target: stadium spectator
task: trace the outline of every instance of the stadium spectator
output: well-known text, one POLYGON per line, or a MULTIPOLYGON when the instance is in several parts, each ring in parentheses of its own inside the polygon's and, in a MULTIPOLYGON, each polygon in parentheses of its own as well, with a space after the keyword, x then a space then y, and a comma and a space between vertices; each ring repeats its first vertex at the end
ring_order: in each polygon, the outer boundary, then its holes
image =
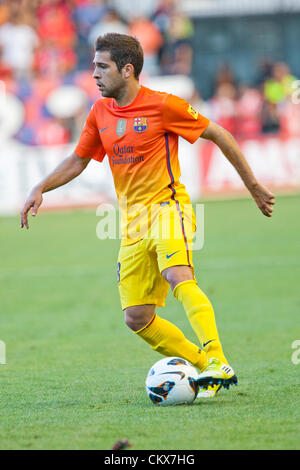
POLYGON ((174 52, 173 61, 169 65, 168 70, 170 74, 177 75, 190 75, 191 73, 193 58, 193 50, 191 45, 187 43, 183 42, 183 43, 177 45, 174 52))
MULTIPOLYGON (((178 10, 178 2, 174 0, 159 0, 145 3, 141 11, 154 12, 151 16, 126 15, 127 21, 111 6, 120 4, 103 0, 0 0, 0 80, 5 81, 6 89, 20 98, 25 106, 25 123, 17 138, 26 143, 34 144, 65 142, 72 134, 64 122, 59 122, 49 115, 45 105, 48 95, 54 88, 66 83, 78 86, 86 92, 89 100, 88 106, 99 97, 90 72, 90 66, 93 56, 93 44, 97 37, 111 31, 134 35, 141 41, 145 52, 145 75, 191 75, 193 60, 193 50, 191 41, 194 31, 193 22, 178 10)), ((255 84, 239 84, 229 64, 224 64, 217 69, 211 87, 212 98, 203 102, 199 94, 201 108, 207 109, 207 115, 236 135, 251 137, 261 133, 280 132, 291 135, 300 135, 299 105, 292 102, 291 95, 295 78, 285 63, 273 63, 271 59, 264 57, 257 66, 255 84)))
POLYGON ((261 57, 259 61, 257 69, 257 78, 255 82, 255 86, 260 89, 263 90, 264 85, 265 81, 271 77, 272 73, 273 65, 274 65, 272 60, 268 58, 264 57, 261 57))
POLYGON ((291 75, 289 67, 283 61, 273 64, 271 76, 265 80, 263 88, 263 94, 264 100, 262 108, 262 129, 264 133, 272 133, 277 132, 281 129, 282 114, 284 111, 283 103, 290 98, 293 91, 292 84, 297 79, 291 75))
MULTIPOLYGON (((292 100, 286 100, 282 106, 280 110, 279 116, 280 124, 280 129, 282 133, 287 136, 300 136, 300 108, 298 100, 299 98, 297 98, 296 101, 292 100)), ((300 88, 297 92, 298 97, 300 96, 300 88)))
POLYGON ((73 48, 67 47, 56 47, 54 42, 50 39, 44 39, 41 43, 35 55, 34 68, 37 73, 46 76, 64 76, 71 72, 76 67, 77 63, 77 56, 73 48))
POLYGON ((276 104, 271 102, 267 100, 264 100, 263 103, 261 111, 262 132, 266 134, 279 132, 280 128, 280 121, 279 116, 277 110, 276 104))
POLYGON ((163 0, 158 8, 155 12, 152 19, 154 23, 159 29, 162 35, 163 41, 162 45, 158 54, 162 73, 171 74, 175 74, 179 73, 190 74, 192 62, 193 52, 190 41, 194 33, 193 25, 190 19, 185 16, 182 12, 177 10, 177 5, 175 0, 163 0))
POLYGON ((223 85, 228 84, 230 85, 237 90, 237 86, 235 76, 230 64, 226 63, 219 66, 216 72, 214 83, 215 83, 215 90, 216 90, 223 85))
POLYGON ((103 16, 107 11, 107 8, 103 0, 75 0, 74 19, 77 26, 78 35, 82 40, 87 38, 91 29, 94 26, 102 20, 103 16))
POLYGON ((158 73, 158 52, 163 43, 163 39, 161 34, 159 30, 154 23, 147 18, 140 16, 142 17, 137 17, 132 20, 129 26, 129 34, 137 38, 141 44, 144 51, 144 66, 143 73, 149 75, 158 73))
POLYGON ((46 40, 51 41, 54 46, 58 48, 72 48, 76 45, 77 34, 75 25, 72 19, 72 11, 69 6, 69 2, 58 0, 42 0, 41 4, 38 6, 37 11, 38 23, 37 32, 41 40, 46 40))
POLYGON ((59 76, 66 75, 76 67, 77 63, 77 58, 75 50, 75 46, 77 41, 77 35, 76 26, 72 18, 71 2, 58 0, 43 0, 38 4, 36 12, 38 20, 37 30, 40 40, 40 46, 37 51, 35 59, 34 67, 37 72, 47 76, 59 76))
POLYGON ((292 88, 292 84, 296 79, 291 73, 289 67, 284 62, 279 62, 274 64, 271 77, 266 79, 264 86, 264 96, 267 101, 276 105, 280 103, 286 99, 291 96, 293 90, 292 88))
POLYGON ((211 118, 232 133, 236 133, 236 101, 237 95, 235 86, 232 83, 223 81, 225 82, 220 83, 213 98, 210 100, 212 117, 211 118))
POLYGON ((108 12, 104 0, 75 0, 75 5, 73 17, 77 28, 77 39, 76 52, 78 59, 78 67, 81 69, 89 69, 91 64, 92 53, 90 45, 87 39, 93 27, 103 20, 103 16, 108 12))
POLYGON ((110 9, 102 16, 101 21, 94 25, 89 34, 88 39, 89 45, 93 46, 98 36, 101 36, 109 32, 114 32, 122 34, 128 34, 128 27, 124 21, 120 17, 116 10, 110 9))
POLYGON ((153 15, 152 19, 159 28, 164 35, 167 31, 169 27, 171 14, 175 11, 176 7, 176 0, 161 0, 153 15))
POLYGON ((244 84, 239 87, 238 93, 238 97, 236 103, 236 119, 235 126, 236 134, 240 136, 248 137, 252 137, 260 134, 261 130, 261 123, 260 114, 262 107, 263 99, 259 90, 255 88, 244 84))
POLYGON ((158 3, 162 0, 108 0, 107 3, 113 8, 118 11, 119 15, 127 22, 131 21, 133 15, 140 16, 145 16, 149 19, 157 7, 158 3))
POLYGON ((0 26, 5 23, 9 20, 10 9, 9 7, 8 0, 3 0, 5 1, 0 1, 0 26))
POLYGON ((9 21, 4 24, 0 27, 0 45, 3 54, 2 61, 11 67, 16 77, 20 78, 29 77, 34 58, 34 52, 38 45, 38 36, 32 27, 24 22, 22 12, 10 13, 9 21))
POLYGON ((13 76, 13 71, 11 67, 4 61, 2 56, 3 56, 2 48, 0 46, 0 80, 5 81, 11 79, 13 76))
POLYGON ((193 25, 191 20, 181 12, 180 12, 175 9, 170 15, 170 19, 169 26, 167 30, 167 35, 169 40, 175 47, 179 43, 186 42, 190 40, 194 33, 193 25))

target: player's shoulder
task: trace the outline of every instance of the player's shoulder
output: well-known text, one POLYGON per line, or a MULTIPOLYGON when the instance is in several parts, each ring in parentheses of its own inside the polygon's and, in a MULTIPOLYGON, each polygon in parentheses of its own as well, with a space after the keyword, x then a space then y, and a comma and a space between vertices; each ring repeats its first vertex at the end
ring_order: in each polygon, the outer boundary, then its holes
POLYGON ((144 101, 146 99, 158 102, 163 103, 165 102, 169 95, 169 93, 161 91, 151 89, 147 87, 143 86, 144 97, 144 101))
POLYGON ((168 107, 168 102, 171 96, 170 93, 164 92, 166 91, 154 90, 146 87, 142 87, 144 88, 143 101, 146 106, 154 110, 159 113, 163 120, 164 118, 165 111, 168 107))
POLYGON ((172 93, 161 91, 159 91, 151 89, 144 87, 145 91, 144 95, 150 97, 148 98, 154 102, 152 103, 158 104, 158 101, 161 105, 162 110, 169 109, 170 107, 170 109, 187 106, 188 104, 185 100, 178 96, 172 93))

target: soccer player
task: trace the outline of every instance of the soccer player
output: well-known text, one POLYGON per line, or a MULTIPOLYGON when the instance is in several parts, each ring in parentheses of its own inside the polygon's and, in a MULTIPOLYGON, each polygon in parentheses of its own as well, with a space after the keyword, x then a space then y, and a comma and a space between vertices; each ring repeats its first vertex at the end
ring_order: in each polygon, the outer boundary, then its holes
POLYGON ((178 159, 178 136, 182 137, 192 143, 201 137, 215 143, 239 174, 262 213, 269 218, 273 214, 274 194, 257 182, 234 138, 226 130, 202 116, 185 101, 170 94, 154 91, 140 85, 139 78, 143 65, 143 50, 135 38, 125 35, 110 33, 96 39, 93 76, 103 98, 97 101, 91 109, 74 153, 63 161, 55 170, 32 190, 21 213, 21 227, 28 226, 28 212, 35 216, 42 201, 42 194, 65 184, 80 174, 92 159, 100 162, 108 155, 122 217, 122 238, 118 261, 119 291, 126 324, 155 350, 166 356, 178 356, 186 359, 200 370, 199 383, 211 397, 221 386, 227 388, 233 383, 237 383, 237 377, 225 357, 217 330, 213 308, 208 298, 198 285, 194 275, 192 256, 192 233, 195 229, 193 213, 185 214, 184 207, 190 205, 190 200, 184 186, 179 182, 180 170, 178 159), (154 313, 157 306, 164 306, 169 287, 182 305, 202 347, 189 341, 175 325, 154 313), (173 233, 163 237, 160 230, 172 220, 173 233))

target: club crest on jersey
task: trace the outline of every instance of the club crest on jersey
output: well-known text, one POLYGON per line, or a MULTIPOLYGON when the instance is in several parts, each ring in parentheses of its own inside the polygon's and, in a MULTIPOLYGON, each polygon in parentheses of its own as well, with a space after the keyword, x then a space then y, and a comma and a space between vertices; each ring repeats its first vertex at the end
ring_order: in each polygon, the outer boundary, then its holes
POLYGON ((135 131, 139 133, 144 132, 147 128, 147 118, 145 117, 138 117, 134 119, 134 123, 133 126, 135 131))
POLYGON ((195 119, 199 118, 198 117, 198 113, 190 104, 188 108, 188 113, 195 119))
POLYGON ((126 119, 119 119, 117 122, 116 128, 116 132, 119 137, 120 137, 125 133, 127 121, 126 119))

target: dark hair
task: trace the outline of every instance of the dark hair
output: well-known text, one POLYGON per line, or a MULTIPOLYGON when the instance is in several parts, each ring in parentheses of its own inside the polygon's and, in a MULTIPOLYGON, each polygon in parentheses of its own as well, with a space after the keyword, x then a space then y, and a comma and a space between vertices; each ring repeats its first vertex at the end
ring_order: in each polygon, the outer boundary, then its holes
POLYGON ((138 79, 143 67, 144 59, 143 50, 139 42, 136 38, 124 34, 112 33, 108 33, 103 36, 98 37, 95 43, 95 51, 110 51, 111 60, 116 63, 119 73, 125 65, 129 63, 133 65, 134 69, 134 77, 138 79))

